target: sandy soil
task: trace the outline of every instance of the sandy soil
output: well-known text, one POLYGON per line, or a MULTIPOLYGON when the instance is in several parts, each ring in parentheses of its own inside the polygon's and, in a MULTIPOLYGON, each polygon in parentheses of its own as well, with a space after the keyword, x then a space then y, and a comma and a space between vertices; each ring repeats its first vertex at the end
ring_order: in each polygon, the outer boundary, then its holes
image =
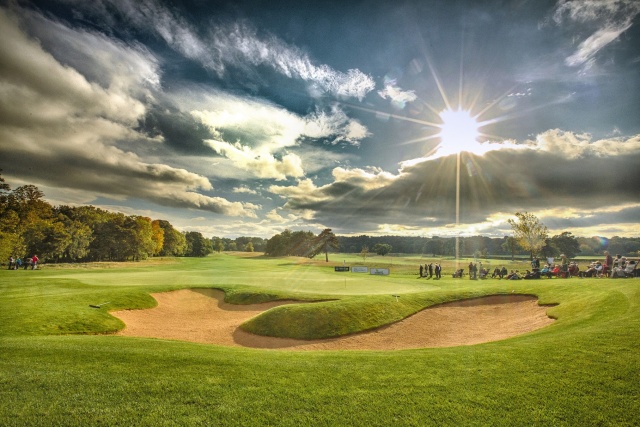
POLYGON ((493 296, 444 304, 424 310, 399 322, 371 331, 338 338, 311 341, 265 337, 244 332, 238 328, 240 324, 264 311, 276 306, 295 302, 285 301, 251 305, 236 305, 224 303, 224 292, 212 289, 184 290, 151 295, 158 301, 158 306, 152 309, 115 311, 111 313, 122 320, 127 327, 117 335, 172 339, 229 346, 274 349, 307 350, 387 350, 468 345, 504 339, 538 329, 554 322, 546 314, 546 307, 538 305, 535 297, 520 295, 493 296))

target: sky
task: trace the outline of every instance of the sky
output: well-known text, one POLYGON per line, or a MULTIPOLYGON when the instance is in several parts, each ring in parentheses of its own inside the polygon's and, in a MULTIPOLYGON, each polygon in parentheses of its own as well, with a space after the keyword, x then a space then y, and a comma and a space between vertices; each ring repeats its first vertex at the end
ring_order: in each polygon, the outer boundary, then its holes
POLYGON ((209 237, 270 237, 287 229, 319 232, 328 227, 337 235, 484 236, 501 237, 512 234, 508 221, 517 212, 534 213, 553 235, 568 231, 575 236, 639 236, 640 227, 640 0, 493 0, 305 1, 0 0, 0 169, 10 187, 36 184, 53 205, 91 205, 109 210, 167 220, 182 231, 198 231, 209 237))

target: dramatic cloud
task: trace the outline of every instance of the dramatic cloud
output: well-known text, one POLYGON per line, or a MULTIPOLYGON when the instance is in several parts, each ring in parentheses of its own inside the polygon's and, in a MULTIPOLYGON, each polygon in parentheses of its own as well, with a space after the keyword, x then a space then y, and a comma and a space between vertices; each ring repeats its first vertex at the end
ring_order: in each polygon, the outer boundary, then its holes
POLYGON ((315 91, 319 90, 340 97, 352 97, 361 99, 376 86, 373 79, 355 68, 345 72, 337 71, 326 65, 318 65, 302 50, 286 43, 276 36, 268 34, 260 36, 256 28, 246 22, 212 22, 208 32, 199 31, 181 16, 155 0, 105 0, 87 3, 82 1, 67 0, 78 8, 94 14, 109 16, 114 8, 126 20, 137 27, 161 37, 168 45, 188 58, 201 63, 204 68, 211 70, 222 76, 226 73, 228 66, 243 70, 250 74, 252 69, 257 66, 266 66, 289 78, 300 79, 312 85, 315 91))
POLYGON ((341 141, 353 145, 358 145, 362 139, 369 135, 367 129, 355 120, 351 119, 335 104, 330 110, 317 111, 303 117, 295 114, 283 108, 264 101, 238 97, 222 92, 200 92, 196 95, 190 90, 175 97, 182 109, 190 109, 193 117, 208 128, 213 138, 205 139, 204 143, 216 152, 230 160, 234 166, 259 178, 285 179, 289 177, 302 177, 305 172, 302 160, 297 154, 285 151, 286 149, 298 146, 302 138, 326 139, 335 144, 341 141))
MULTIPOLYGON (((210 197, 194 192, 194 190, 211 190, 212 186, 206 178, 190 172, 165 165, 143 162, 137 155, 117 148, 114 144, 124 140, 135 143, 150 143, 132 128, 145 113, 145 105, 131 93, 127 77, 117 77, 128 67, 121 63, 112 63, 110 69, 102 68, 103 82, 113 82, 106 88, 89 80, 75 69, 61 64, 36 41, 20 31, 18 17, 0 8, 0 55, 4 60, 0 62, 0 140, 0 153, 4 163, 11 165, 11 175, 40 183, 93 191, 108 197, 139 197, 167 206, 200 209, 228 215, 254 216, 257 205, 233 203, 217 197, 210 197)), ((110 58, 141 58, 139 50, 129 51, 123 46, 107 44, 108 50, 122 49, 121 53, 110 58)), ((79 48, 81 40, 96 41, 82 32, 74 42, 74 51, 87 51, 89 47, 79 48)), ((61 33, 58 24, 50 33, 61 33)), ((99 58, 102 67, 109 65, 99 58)), ((147 69, 153 69, 153 59, 147 69)))
MULTIPOLYGON (((551 207, 572 207, 575 216, 586 218, 594 209, 594 199, 598 206, 622 206, 634 199, 632 206, 640 206, 640 198, 632 183, 640 182, 640 171, 636 168, 640 161, 640 135, 626 140, 606 140, 590 141, 588 136, 554 130, 542 134, 518 149, 501 149, 487 152, 483 157, 463 152, 460 185, 461 197, 461 216, 467 226, 477 232, 496 227, 496 215, 502 212, 505 218, 514 212, 524 210, 542 211, 551 207)), ((377 170, 373 171, 334 169, 334 182, 317 188, 311 180, 301 180, 295 187, 271 186, 268 191, 287 198, 286 209, 312 211, 316 220, 323 222, 331 218, 345 229, 354 230, 382 226, 380 219, 385 217, 384 229, 398 227, 431 229, 441 227, 451 227, 455 222, 455 156, 425 160, 405 166, 395 175, 377 170)))
POLYGON ((637 24, 640 2, 633 0, 520 1, 517 7, 504 7, 504 2, 463 0, 433 8, 418 0, 398 4, 337 2, 328 8, 318 4, 144 0, 10 1, 0 8, 0 166, 9 185, 35 184, 57 203, 91 204, 170 219, 178 228, 222 236, 255 235, 267 238, 285 229, 318 231, 328 226, 338 233, 439 235, 466 234, 508 235, 508 218, 521 209, 536 214, 551 228, 576 234, 637 235, 640 198, 633 187, 640 179, 637 166, 640 154, 639 51, 637 24), (482 142, 465 141, 457 132, 443 132, 445 107, 476 113, 482 142), (460 225, 456 226, 456 159, 460 149, 460 225))

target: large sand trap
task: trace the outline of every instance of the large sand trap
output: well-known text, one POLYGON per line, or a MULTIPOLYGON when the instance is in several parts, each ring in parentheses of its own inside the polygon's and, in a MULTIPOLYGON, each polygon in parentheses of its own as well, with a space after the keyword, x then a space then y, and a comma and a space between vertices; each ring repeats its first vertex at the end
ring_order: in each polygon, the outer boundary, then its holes
MULTIPOLYGON (((118 335, 172 339, 239 347, 302 350, 387 350, 468 345, 504 339, 538 329, 550 324, 554 321, 546 315, 546 307, 539 306, 535 297, 522 295, 493 296, 449 303, 426 309, 397 323, 371 331, 338 338, 310 341, 259 336, 242 331, 237 327, 243 322, 270 308, 291 302, 274 302, 250 305, 232 305, 224 302, 224 293, 218 290, 202 289, 152 294, 159 304, 156 308, 144 310, 128 310, 111 312, 127 325, 118 335)), ((390 296, 390 304, 394 301, 390 296)))

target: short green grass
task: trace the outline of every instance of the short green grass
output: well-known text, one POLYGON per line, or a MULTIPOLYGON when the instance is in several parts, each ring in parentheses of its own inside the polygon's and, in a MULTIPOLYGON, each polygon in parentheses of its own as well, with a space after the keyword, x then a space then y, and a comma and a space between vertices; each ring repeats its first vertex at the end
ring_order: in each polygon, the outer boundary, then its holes
MULTIPOLYGON (((444 260, 445 270, 442 280, 417 279, 418 263, 441 261, 418 257, 370 257, 364 263, 360 257, 333 254, 332 261, 217 254, 204 259, 169 259, 121 265, 46 266, 36 271, 0 271, 0 426, 39 425, 154 425, 297 426, 545 425, 564 426, 636 425, 640 408, 640 281, 636 279, 550 279, 519 281, 452 279, 453 260, 444 260), (195 287, 211 287, 225 290, 229 302, 244 303, 287 298, 323 301, 318 303, 281 306, 251 321, 262 333, 306 337, 332 336, 369 328, 400 318, 441 301, 498 293, 536 294, 543 304, 558 304, 547 310, 558 321, 547 328, 499 342, 449 348, 394 351, 300 352, 229 348, 175 341, 103 335, 123 327, 122 323, 108 314, 108 309, 152 307, 155 303, 148 293, 195 287), (343 263, 391 268, 390 277, 334 272, 332 267, 343 263), (88 306, 108 302, 100 310, 88 306)), ((506 265, 508 269, 526 269, 526 262, 506 265)))

